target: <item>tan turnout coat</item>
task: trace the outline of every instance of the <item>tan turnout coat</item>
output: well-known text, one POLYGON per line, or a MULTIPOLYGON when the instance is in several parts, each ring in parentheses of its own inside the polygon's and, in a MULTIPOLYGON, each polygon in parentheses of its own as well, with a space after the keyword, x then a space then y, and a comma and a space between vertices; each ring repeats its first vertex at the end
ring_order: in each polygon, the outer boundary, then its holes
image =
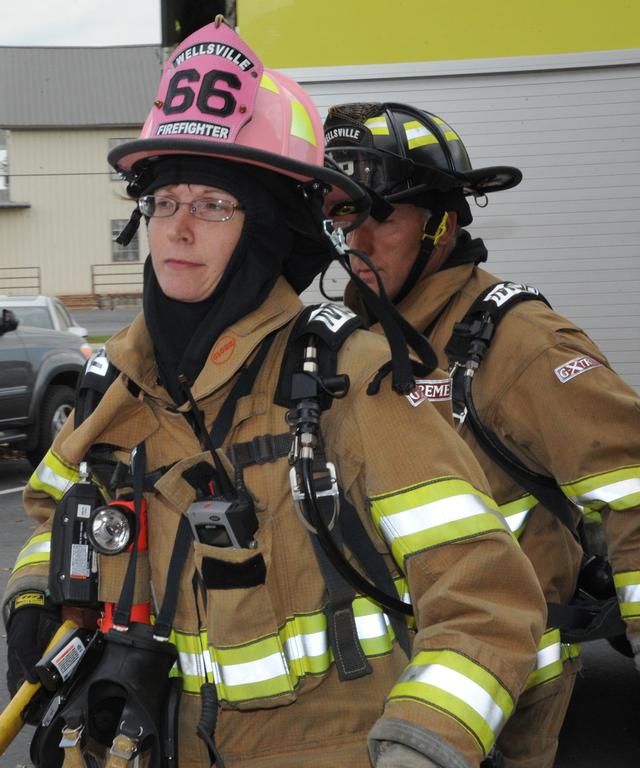
MULTIPOLYGON (((374 673, 351 682, 339 682, 322 627, 326 591, 308 535, 293 506, 286 459, 245 469, 245 481, 255 500, 259 523, 257 550, 226 549, 194 543, 183 573, 174 628, 185 679, 180 728, 180 768, 208 768, 210 759, 194 730, 200 714, 199 684, 204 681, 204 659, 209 653, 209 675, 215 666, 221 707, 215 738, 228 768, 368 767, 367 732, 381 717, 401 730, 407 724, 453 746, 475 767, 482 760, 531 671, 545 619, 544 605, 531 568, 488 496, 486 482, 477 462, 451 426, 449 403, 424 402, 418 409, 392 390, 387 376, 377 396, 366 395, 367 384, 390 356, 385 339, 357 330, 339 352, 338 370, 350 376, 350 393, 322 414, 322 429, 328 458, 335 463, 342 488, 357 507, 370 534, 397 577, 405 576, 417 620, 411 668, 373 603, 358 598, 356 614, 363 647, 374 673), (208 590, 206 607, 193 587, 194 569, 200 571, 205 557, 237 563, 258 553, 265 559, 267 582, 253 588, 208 590), (471 706, 466 686, 484 691, 482 702, 471 706), (388 555, 390 547, 400 567, 388 555)), ((151 600, 149 580, 158 603, 163 599, 168 564, 180 517, 195 497, 182 472, 206 456, 183 414, 171 407, 167 394, 158 384, 152 344, 142 315, 107 344, 109 358, 122 372, 91 416, 74 432, 71 418, 29 483, 25 496, 26 511, 42 524, 34 536, 46 537, 56 500, 92 443, 116 445, 115 456, 127 462, 132 448, 145 441, 148 472, 166 465, 171 467, 147 497, 149 512, 149 549, 138 570, 136 601, 151 600), (126 387, 129 379, 142 389, 136 398, 126 387)), ((282 278, 263 305, 222 333, 191 390, 210 427, 237 374, 268 333, 280 328, 251 392, 239 402, 225 447, 261 435, 286 433, 285 409, 272 403, 290 327, 303 305, 282 278)), ((128 554, 100 558, 100 597, 106 602, 118 601, 128 554)), ((26 560, 19 555, 8 590, 13 591, 46 583, 47 561, 26 560)))

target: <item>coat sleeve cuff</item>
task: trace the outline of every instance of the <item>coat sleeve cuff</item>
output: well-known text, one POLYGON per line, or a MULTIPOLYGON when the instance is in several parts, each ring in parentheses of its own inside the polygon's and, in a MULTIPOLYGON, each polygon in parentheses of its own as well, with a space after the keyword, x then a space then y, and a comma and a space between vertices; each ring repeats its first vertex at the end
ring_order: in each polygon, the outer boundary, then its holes
POLYGON ((25 578, 17 578, 9 583, 3 596, 0 605, 0 609, 2 613, 2 618, 6 629, 8 622, 15 598, 18 594, 32 591, 39 592, 48 595, 48 576, 37 576, 32 574, 25 578))
POLYGON ((411 722, 403 720, 390 718, 385 718, 377 721, 369 733, 368 740, 369 753, 374 767, 378 758, 381 741, 388 741, 400 743, 424 755, 443 768, 471 768, 471 764, 466 759, 454 746, 440 736, 430 731, 424 729, 411 722))

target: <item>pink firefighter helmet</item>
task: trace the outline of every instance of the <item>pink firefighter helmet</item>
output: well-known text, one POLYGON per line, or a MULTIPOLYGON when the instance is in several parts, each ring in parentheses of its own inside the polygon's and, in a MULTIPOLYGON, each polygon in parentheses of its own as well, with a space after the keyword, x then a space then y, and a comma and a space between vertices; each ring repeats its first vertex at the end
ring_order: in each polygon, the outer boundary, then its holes
POLYGON ((329 197, 360 201, 367 196, 360 187, 338 171, 325 167, 323 128, 319 115, 310 97, 299 84, 277 71, 265 69, 257 54, 218 16, 215 21, 203 27, 187 38, 173 51, 164 67, 156 98, 138 139, 120 144, 109 153, 109 163, 132 182, 148 161, 172 154, 202 155, 256 165, 303 182, 318 181, 323 184, 329 197))

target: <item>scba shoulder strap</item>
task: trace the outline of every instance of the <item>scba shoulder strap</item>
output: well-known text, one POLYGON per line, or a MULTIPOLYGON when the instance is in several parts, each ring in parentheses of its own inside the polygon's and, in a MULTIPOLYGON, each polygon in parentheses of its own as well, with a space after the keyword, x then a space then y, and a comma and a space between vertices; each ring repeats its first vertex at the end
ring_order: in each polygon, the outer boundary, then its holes
POLYGON ((77 383, 76 392, 76 402, 74 416, 74 429, 78 428, 91 414, 108 389, 120 373, 117 367, 109 361, 105 347, 101 347, 87 361, 77 383))
MULTIPOLYGON (((360 648, 352 606, 356 585, 345 574, 344 542, 378 593, 388 596, 389 600, 398 600, 394 583, 386 563, 367 534, 356 510, 338 489, 340 513, 335 527, 330 534, 335 545, 334 555, 330 556, 320 544, 317 529, 314 533, 307 519, 305 523, 309 529, 315 555, 327 587, 328 599, 327 615, 331 633, 331 641, 339 660, 338 671, 342 680, 353 679, 369 672, 370 667, 360 648)), ((337 374, 337 353, 351 333, 362 326, 361 320, 350 310, 341 305, 326 303, 318 306, 307 307, 294 324, 284 356, 274 402, 290 409, 303 402, 317 401, 320 410, 327 410, 335 397, 347 392, 349 384, 347 376, 337 374), (311 347, 317 359, 317 374, 311 375, 307 365, 311 347)), ((409 642, 407 626, 403 615, 389 610, 390 621, 401 647, 409 654, 409 642)), ((335 500, 332 496, 319 494, 318 503, 323 519, 331 520, 335 500)), ((317 465, 326 465, 320 434, 315 459, 317 465)))
MULTIPOLYGON (((338 385, 342 382, 334 381, 337 374, 337 360, 338 352, 348 337, 356 330, 363 327, 361 319, 353 312, 344 306, 332 303, 325 303, 306 307, 296 321, 289 337, 287 348, 284 355, 274 400, 274 404, 289 408, 295 394, 293 390, 300 363, 305 358, 305 347, 310 336, 314 336, 322 342, 318 345, 319 367, 322 372, 322 380, 329 389, 333 383, 338 385)), ((320 396, 320 404, 323 410, 330 408, 334 398, 332 391, 321 391, 320 396)))
MULTIPOLYGON (((523 284, 500 282, 492 285, 479 295, 461 321, 457 323, 445 348, 452 376, 454 416, 461 427, 465 422, 473 433, 483 451, 508 475, 540 502, 562 522, 585 550, 584 537, 580 535, 581 526, 576 527, 572 510, 569 502, 553 477, 534 472, 521 462, 480 419, 473 400, 472 381, 490 346, 497 327, 508 311, 523 301, 538 300, 550 307, 549 303, 537 289, 523 284)), ((608 562, 599 556, 586 553, 576 598, 571 605, 549 604, 549 624, 560 629, 564 642, 579 642, 624 634, 625 625, 612 601, 615 591, 608 562), (602 580, 608 578, 612 584, 598 595, 581 586, 583 582, 596 583, 602 590, 602 580), (591 573, 598 565, 598 573, 595 579, 591 573)))
POLYGON ((461 427, 465 420, 484 452, 510 476, 549 509, 571 532, 575 539, 579 539, 569 502, 553 478, 532 471, 517 458, 481 420, 475 407, 472 392, 472 381, 490 346, 499 323, 510 309, 525 300, 539 300, 550 306, 548 302, 537 289, 521 284, 504 282, 492 285, 477 298, 462 320, 454 326, 454 331, 445 348, 451 371, 453 390, 454 415, 461 427))

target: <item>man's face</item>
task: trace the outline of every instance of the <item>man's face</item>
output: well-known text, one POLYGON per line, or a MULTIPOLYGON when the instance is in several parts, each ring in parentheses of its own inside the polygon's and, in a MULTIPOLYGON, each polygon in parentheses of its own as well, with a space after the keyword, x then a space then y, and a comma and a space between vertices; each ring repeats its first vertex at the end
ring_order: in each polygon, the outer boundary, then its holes
MULTIPOLYGON (((221 222, 202 220, 191 214, 187 206, 181 204, 173 215, 165 218, 151 217, 148 226, 148 237, 152 262, 160 287, 167 297, 184 302, 196 302, 204 300, 213 293, 221 278, 241 235, 245 216, 241 210, 236 210, 230 220, 221 222)), ((225 200, 237 204, 238 200, 230 193, 221 189, 195 184, 182 184, 160 188, 154 191, 154 195, 170 197, 181 203, 191 202, 204 198, 215 200, 225 200)))
MULTIPOLYGON (((347 235, 348 244, 353 248, 364 251, 377 269, 388 296, 393 300, 403 285, 415 261, 422 243, 422 235, 430 213, 426 210, 410 204, 397 204, 389 217, 381 223, 370 217, 363 224, 347 235)), ((379 293, 377 282, 374 274, 361 259, 351 253, 349 257, 351 267, 362 280, 375 292, 379 293)))

